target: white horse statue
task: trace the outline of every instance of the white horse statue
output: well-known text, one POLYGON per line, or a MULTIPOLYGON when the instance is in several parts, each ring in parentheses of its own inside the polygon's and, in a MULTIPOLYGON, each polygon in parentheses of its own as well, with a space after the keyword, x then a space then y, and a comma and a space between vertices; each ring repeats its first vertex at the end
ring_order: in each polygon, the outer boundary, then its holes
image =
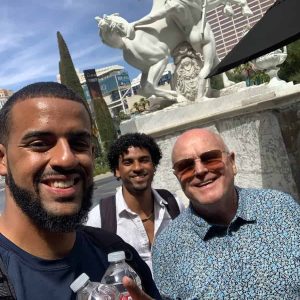
MULTIPOLYGON (((199 79, 197 100, 200 100, 206 94, 208 87, 208 80, 205 79, 213 67, 219 63, 216 51, 214 36, 210 26, 206 20, 206 10, 214 8, 221 4, 230 12, 229 3, 239 4, 243 9, 244 14, 249 12, 244 4, 246 0, 157 0, 153 4, 151 12, 141 19, 131 24, 117 14, 113 14, 108 16, 104 15, 103 18, 96 17, 100 30, 99 34, 103 42, 112 47, 123 49, 123 55, 125 60, 130 64, 138 69, 142 72, 140 93, 145 97, 149 97, 153 95, 171 100, 177 99, 177 91, 165 90, 158 87, 158 82, 162 75, 168 63, 169 58, 176 46, 183 42, 187 41, 197 53, 203 54, 203 66, 199 74, 199 79)), ((231 83, 224 72, 223 77, 224 86, 229 86, 231 83)))

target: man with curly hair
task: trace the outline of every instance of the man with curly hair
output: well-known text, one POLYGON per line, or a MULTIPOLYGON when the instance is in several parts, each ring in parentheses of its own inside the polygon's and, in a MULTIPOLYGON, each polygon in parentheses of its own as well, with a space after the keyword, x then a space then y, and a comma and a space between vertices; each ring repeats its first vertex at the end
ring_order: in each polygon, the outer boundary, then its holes
POLYGON ((141 133, 129 133, 120 137, 113 143, 107 156, 111 170, 118 180, 122 179, 122 185, 117 191, 115 196, 101 200, 99 205, 91 210, 87 224, 96 227, 101 227, 110 231, 114 231, 128 243, 133 246, 152 270, 151 253, 151 247, 155 237, 158 234, 182 211, 184 207, 182 203, 166 190, 156 190, 151 187, 156 168, 158 165, 162 156, 161 151, 154 139, 148 135, 141 133))

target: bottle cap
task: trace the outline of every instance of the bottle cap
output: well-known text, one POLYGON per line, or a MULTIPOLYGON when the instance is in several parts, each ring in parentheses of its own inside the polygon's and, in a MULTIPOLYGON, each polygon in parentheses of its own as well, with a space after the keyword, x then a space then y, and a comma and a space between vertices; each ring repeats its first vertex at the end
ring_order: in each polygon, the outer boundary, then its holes
POLYGON ((123 251, 119 251, 117 252, 113 252, 108 254, 108 262, 117 262, 115 261, 125 260, 125 252, 123 251))
POLYGON ((80 276, 71 283, 70 287, 73 291, 75 293, 79 290, 89 281, 89 277, 86 273, 82 273, 80 276))

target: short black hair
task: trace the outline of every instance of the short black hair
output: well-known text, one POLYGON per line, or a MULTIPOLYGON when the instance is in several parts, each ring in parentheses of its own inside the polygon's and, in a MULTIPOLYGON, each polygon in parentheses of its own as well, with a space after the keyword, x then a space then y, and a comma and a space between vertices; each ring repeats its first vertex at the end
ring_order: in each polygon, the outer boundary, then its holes
POLYGON ((134 147, 143 148, 149 151, 153 165, 156 167, 159 163, 161 158, 162 158, 162 154, 160 149, 158 145, 152 137, 143 133, 129 133, 121 136, 111 144, 109 151, 107 155, 108 162, 111 170, 114 174, 119 164, 119 157, 125 153, 128 153, 128 147, 134 147))
MULTIPOLYGON (((17 102, 22 101, 29 99, 41 97, 54 97, 62 99, 66 99, 82 103, 85 107, 89 115, 92 126, 92 121, 91 114, 88 107, 86 102, 82 98, 81 96, 77 94, 69 88, 62 84, 55 82, 38 82, 26 86, 21 89, 12 95, 4 104, 0 111, 0 144, 6 145, 8 138, 9 134, 10 122, 10 114, 13 107, 17 102)), ((29 112, 23 112, 26 113, 31 113, 29 112)))

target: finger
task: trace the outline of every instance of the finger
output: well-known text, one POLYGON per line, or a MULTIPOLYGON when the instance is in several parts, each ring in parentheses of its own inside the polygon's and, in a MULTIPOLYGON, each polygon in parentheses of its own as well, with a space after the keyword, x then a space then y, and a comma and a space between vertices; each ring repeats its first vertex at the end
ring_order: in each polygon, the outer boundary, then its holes
POLYGON ((132 279, 126 276, 124 276, 122 282, 124 286, 127 290, 132 298, 132 300, 153 300, 152 298, 142 291, 132 279))

